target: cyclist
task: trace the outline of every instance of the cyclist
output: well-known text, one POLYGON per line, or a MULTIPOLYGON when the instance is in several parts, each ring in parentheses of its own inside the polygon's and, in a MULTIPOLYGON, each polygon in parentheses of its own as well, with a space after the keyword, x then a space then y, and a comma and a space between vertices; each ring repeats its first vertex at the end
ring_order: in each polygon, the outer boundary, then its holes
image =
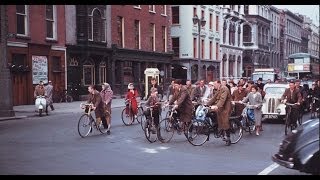
MULTIPOLYGON (((126 101, 130 101, 128 102, 131 103, 131 110, 134 116, 134 119, 131 119, 131 121, 135 121, 133 120, 137 117, 138 109, 138 103, 137 98, 139 97, 139 93, 138 92, 134 87, 133 83, 129 83, 128 85, 128 89, 126 97, 126 101)), ((126 110, 126 114, 129 114, 129 105, 128 103, 126 110)))
POLYGON ((224 131, 226 137, 224 137, 227 146, 231 145, 230 134, 230 128, 229 119, 231 112, 232 106, 231 102, 232 96, 231 98, 230 90, 225 86, 221 84, 221 81, 217 80, 219 81, 214 81, 213 87, 217 90, 212 98, 208 101, 207 105, 211 106, 210 108, 214 111, 215 111, 217 116, 218 126, 219 129, 224 131))
MULTIPOLYGON (((158 92, 157 88, 151 88, 151 93, 145 104, 148 107, 148 106, 151 107, 152 105, 152 117, 154 121, 156 127, 158 130, 159 121, 160 111, 161 107, 160 100, 158 96, 158 92)), ((151 118, 150 115, 150 110, 151 109, 147 108, 144 113, 147 119, 151 118)), ((151 132, 155 133, 155 131, 153 131, 151 132)))
POLYGON ((180 79, 176 79, 174 82, 174 94, 167 104, 165 105, 170 104, 170 105, 174 104, 174 109, 176 109, 180 118, 180 121, 187 124, 190 123, 193 115, 193 105, 189 94, 187 89, 182 84, 182 80, 180 79))
MULTIPOLYGON (((302 100, 301 94, 297 88, 296 88, 294 80, 289 83, 289 88, 287 88, 281 98, 281 102, 285 103, 287 102, 293 104, 297 104, 291 108, 293 108, 291 112, 289 117, 290 121, 290 124, 296 123, 299 117, 300 109, 299 111, 300 105, 300 104, 302 100)), ((288 107, 286 107, 286 111, 288 111, 288 107)))
POLYGON ((99 91, 96 90, 96 86, 94 85, 90 85, 88 88, 89 95, 89 99, 88 99, 87 103, 91 103, 93 104, 92 109, 95 111, 96 121, 99 126, 101 122, 102 121, 104 128, 107 129, 108 127, 106 121, 104 110, 104 107, 102 99, 100 94, 99 91))
POLYGON ((195 87, 197 88, 194 89, 194 95, 192 100, 198 101, 202 99, 204 97, 206 90, 207 87, 205 85, 205 80, 201 79, 203 80, 200 80, 199 85, 195 87))
POLYGON ((111 132, 110 133, 111 121, 111 107, 113 92, 109 84, 107 83, 103 83, 102 86, 102 92, 101 90, 100 94, 102 98, 102 102, 103 100, 105 112, 108 112, 109 115, 106 118, 107 125, 108 129, 107 132, 108 136, 111 132))

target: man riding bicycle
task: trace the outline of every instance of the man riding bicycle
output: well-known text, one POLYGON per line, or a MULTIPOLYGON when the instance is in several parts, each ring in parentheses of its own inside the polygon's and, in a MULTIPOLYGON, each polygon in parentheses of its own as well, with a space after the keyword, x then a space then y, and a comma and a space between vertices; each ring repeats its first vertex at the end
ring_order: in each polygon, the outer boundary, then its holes
MULTIPOLYGON (((289 88, 287 88, 281 98, 281 102, 286 103, 295 104, 295 106, 293 106, 289 117, 290 121, 290 124, 293 124, 298 121, 299 115, 300 109, 299 111, 301 100, 302 102, 302 97, 300 91, 296 88, 294 80, 289 83, 289 88)), ((288 106, 286 106, 286 112, 288 112, 288 106)))
MULTIPOLYGON (((159 118, 161 111, 161 107, 160 100, 158 96, 158 92, 157 88, 152 88, 151 90, 151 94, 145 104, 148 107, 153 107, 152 110, 152 117, 154 121, 154 123, 156 127, 157 128, 159 124, 159 118)), ((146 109, 144 113, 147 119, 150 118, 151 113, 149 108, 146 109)))

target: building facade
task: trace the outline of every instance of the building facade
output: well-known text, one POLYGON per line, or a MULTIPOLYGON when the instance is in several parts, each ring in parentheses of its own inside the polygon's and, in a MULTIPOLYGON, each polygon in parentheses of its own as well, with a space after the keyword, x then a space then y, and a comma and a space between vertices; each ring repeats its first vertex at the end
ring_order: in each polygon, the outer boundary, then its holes
POLYGON ((281 9, 280 16, 281 20, 284 24, 283 28, 283 39, 284 37, 283 44, 283 59, 285 71, 287 70, 288 58, 289 55, 301 52, 301 43, 302 39, 301 38, 303 22, 303 19, 297 15, 286 9, 281 9))
POLYGON ((63 5, 7 5, 8 11, 7 10, 8 21, 8 34, 10 34, 7 43, 7 56, 12 75, 13 93, 13 105, 34 104, 34 99, 33 95, 35 86, 42 80, 46 83, 51 79, 56 92, 60 89, 64 89, 66 84, 66 75, 65 62, 66 58, 65 21, 65 9, 63 5))
POLYGON ((174 52, 172 75, 173 78, 190 79, 193 83, 199 79, 204 79, 207 81, 211 81, 220 78, 220 64, 221 60, 220 51, 220 39, 221 35, 220 30, 222 19, 221 7, 217 5, 171 5, 172 13, 172 24, 171 29, 172 49, 174 52), (194 16, 197 19, 202 20, 202 24, 194 23, 193 20, 194 16), (198 68, 200 68, 200 77, 198 77, 198 68), (199 63, 201 67, 197 67, 199 63))
POLYGON ((319 60, 319 45, 320 47, 319 40, 320 37, 319 36, 320 30, 319 32, 319 27, 314 24, 311 24, 311 36, 310 43, 308 49, 309 53, 313 56, 319 60))
POLYGON ((250 77, 255 68, 263 68, 270 67, 270 49, 271 45, 270 40, 270 5, 245 5, 244 12, 246 21, 243 25, 243 44, 244 48, 243 59, 243 66, 244 70, 243 77, 250 77))
POLYGON ((242 26, 245 21, 244 14, 244 5, 222 5, 222 9, 223 19, 222 25, 220 28, 220 32, 222 32, 222 38, 220 39, 221 63, 221 78, 225 78, 229 79, 231 77, 238 77, 236 78, 242 77, 243 69, 242 61, 243 57, 243 30, 242 26))
POLYGON ((271 19, 270 26, 270 62, 269 67, 280 69, 278 70, 283 69, 282 64, 280 57, 280 12, 276 7, 272 6, 270 6, 270 21, 271 19))
POLYGON ((171 63, 173 54, 171 50, 170 28, 171 24, 171 10, 170 5, 111 5, 111 28, 112 26, 111 36, 112 48, 113 52, 112 59, 113 83, 115 91, 124 94, 127 90, 127 85, 132 81, 143 96, 145 95, 145 76, 144 72, 146 68, 158 68, 160 72, 160 86, 165 88, 170 84, 169 80, 171 77, 171 63))

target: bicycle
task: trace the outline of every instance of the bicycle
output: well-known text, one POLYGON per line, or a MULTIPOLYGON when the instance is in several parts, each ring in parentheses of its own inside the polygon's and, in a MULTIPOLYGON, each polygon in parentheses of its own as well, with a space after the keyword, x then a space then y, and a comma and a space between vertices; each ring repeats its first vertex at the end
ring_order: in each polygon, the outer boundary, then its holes
MULTIPOLYGON (((256 107, 253 105, 246 104, 242 112, 241 116, 242 118, 240 122, 241 122, 241 124, 243 131, 248 132, 250 133, 248 134, 252 134, 252 133, 255 129, 255 124, 254 119, 250 118, 248 112, 249 109, 253 109, 256 107)), ((234 103, 237 103, 244 104, 246 103, 243 103, 238 101, 234 101, 234 103)))
POLYGON ((296 104, 289 103, 285 103, 286 107, 287 106, 286 110, 287 108, 287 112, 285 124, 285 135, 289 134, 288 133, 289 127, 291 131, 298 127, 297 121, 299 121, 299 116, 298 119, 294 122, 292 122, 291 117, 292 107, 298 105, 295 103, 296 104))
POLYGON ((311 117, 312 118, 316 118, 318 117, 319 119, 320 115, 320 107, 316 104, 319 104, 319 98, 315 97, 312 97, 312 101, 310 105, 311 117))
MULTIPOLYGON (((200 146, 204 144, 205 142, 209 141, 209 138, 211 133, 213 134, 215 138, 220 138, 226 141, 224 138, 224 130, 219 130, 218 127, 218 123, 216 119, 212 119, 208 115, 210 107, 206 105, 199 105, 196 111, 196 115, 195 118, 191 124, 189 125, 187 133, 188 133, 188 142, 195 146, 200 146)), ((235 144, 240 141, 243 135, 242 131, 243 133, 242 126, 238 124, 240 123, 234 118, 230 118, 232 119, 229 119, 230 127, 230 136, 231 144, 235 144)))
POLYGON ((178 113, 176 109, 172 109, 174 105, 169 105, 169 110, 165 118, 166 119, 162 119, 159 124, 159 131, 157 134, 159 141, 163 143, 167 143, 171 140, 173 136, 175 131, 180 135, 183 131, 185 136, 187 139, 187 133, 186 131, 188 127, 188 123, 182 122, 180 121, 178 113))
MULTIPOLYGON (((159 132, 159 124, 158 127, 155 125, 153 114, 153 112, 154 108, 158 105, 153 105, 155 106, 151 106, 147 107, 147 110, 149 110, 150 114, 146 119, 144 127, 145 127, 144 132, 145 136, 150 143, 152 143, 156 141, 158 137, 157 133, 159 132)), ((159 115, 160 117, 160 114, 159 115)))
POLYGON ((60 98, 58 99, 60 99, 59 101, 60 103, 65 102, 69 102, 67 103, 73 102, 73 97, 70 95, 69 94, 67 90, 65 88, 61 94, 60 93, 60 98))
POLYGON ((122 111, 121 116, 123 123, 127 126, 131 126, 136 119, 138 123, 141 123, 143 116, 143 108, 141 104, 138 105, 138 111, 136 115, 135 116, 132 110, 132 105, 131 100, 127 100, 129 99, 125 100, 125 107, 122 111))
POLYGON ((85 104, 81 103, 80 106, 83 109, 85 109, 85 113, 79 118, 78 125, 78 131, 79 135, 83 138, 87 136, 91 133, 92 133, 93 125, 96 129, 96 130, 100 131, 101 134, 105 134, 107 131, 107 129, 104 129, 104 128, 101 121, 100 124, 97 124, 97 121, 93 118, 91 114, 92 110, 93 104, 85 104))

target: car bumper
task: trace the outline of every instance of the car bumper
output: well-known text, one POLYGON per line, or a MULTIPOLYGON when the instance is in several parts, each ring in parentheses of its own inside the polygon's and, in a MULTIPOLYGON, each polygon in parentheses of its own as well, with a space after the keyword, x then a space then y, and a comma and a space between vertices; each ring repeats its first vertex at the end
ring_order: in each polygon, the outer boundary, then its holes
POLYGON ((287 168, 293 169, 294 165, 294 163, 289 161, 284 160, 278 155, 280 154, 276 154, 272 156, 272 160, 278 164, 287 168))

